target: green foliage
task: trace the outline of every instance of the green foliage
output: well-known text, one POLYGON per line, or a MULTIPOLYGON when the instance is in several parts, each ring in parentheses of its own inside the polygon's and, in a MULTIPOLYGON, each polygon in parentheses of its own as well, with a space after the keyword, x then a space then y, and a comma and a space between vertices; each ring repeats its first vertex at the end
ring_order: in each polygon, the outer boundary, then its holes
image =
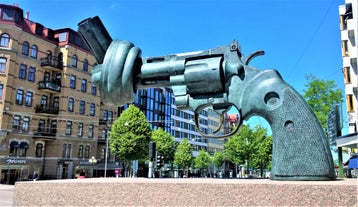
POLYGON ((272 136, 266 137, 267 130, 259 126, 256 126, 253 131, 248 125, 243 125, 240 130, 239 133, 230 138, 225 145, 225 154, 227 158, 231 161, 236 164, 245 164, 246 159, 248 162, 248 166, 252 166, 256 168, 260 168, 262 173, 265 168, 270 168, 272 156, 272 136))
POLYGON ((233 135, 224 146, 225 146, 225 154, 228 159, 232 162, 236 164, 244 164, 245 160, 249 160, 251 154, 253 154, 253 148, 254 150, 253 142, 254 138, 252 134, 252 130, 247 125, 243 125, 237 134, 233 135))
POLYGON ((216 151, 214 154, 213 159, 212 157, 212 161, 214 164, 219 170, 220 171, 223 164, 224 164, 225 158, 225 154, 222 152, 216 151))
POLYGON ((194 167, 200 169, 206 169, 209 165, 210 164, 212 159, 211 158, 211 157, 206 151, 202 149, 203 150, 200 150, 197 157, 195 158, 194 163, 194 167))
POLYGON ((157 130, 153 130, 151 139, 156 143, 156 151, 162 156, 164 156, 164 162, 168 162, 172 163, 174 159, 174 155, 176 150, 177 144, 178 143, 174 141, 174 137, 172 136, 170 136, 170 134, 162 129, 163 128, 158 128, 157 130))
POLYGON ((313 111, 317 117, 323 129, 327 131, 327 123, 328 115, 332 109, 333 110, 335 105, 342 103, 342 91, 336 88, 336 85, 332 79, 327 81, 319 79, 312 74, 306 76, 306 80, 309 82, 305 86, 304 94, 303 96, 306 101, 313 111))
POLYGON ((148 144, 150 139, 151 131, 150 126, 146 119, 145 115, 136 107, 134 105, 130 105, 113 124, 110 135, 110 146, 111 152, 119 157, 120 159, 128 161, 131 160, 138 160, 143 161, 148 158, 148 144))
POLYGON ((263 170, 266 169, 270 169, 271 167, 272 153, 272 136, 266 136, 267 131, 263 128, 259 127, 255 127, 255 130, 253 131, 253 135, 255 138, 255 150, 254 148, 255 153, 252 156, 252 166, 261 170, 261 176, 263 176, 263 170))
POLYGON ((193 159, 192 150, 190 144, 187 139, 183 139, 178 146, 174 157, 174 164, 176 164, 181 168, 185 170, 186 169, 191 165, 193 159))

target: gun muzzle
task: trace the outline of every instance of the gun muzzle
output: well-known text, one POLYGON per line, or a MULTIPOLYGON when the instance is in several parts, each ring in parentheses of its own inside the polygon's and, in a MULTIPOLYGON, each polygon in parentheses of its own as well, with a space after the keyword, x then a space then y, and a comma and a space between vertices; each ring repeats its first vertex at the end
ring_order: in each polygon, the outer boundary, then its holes
POLYGON ((82 38, 86 43, 94 54, 98 63, 100 64, 103 63, 103 62, 106 52, 112 41, 112 39, 102 22, 98 16, 96 16, 92 18, 88 18, 78 23, 78 32, 82 38))

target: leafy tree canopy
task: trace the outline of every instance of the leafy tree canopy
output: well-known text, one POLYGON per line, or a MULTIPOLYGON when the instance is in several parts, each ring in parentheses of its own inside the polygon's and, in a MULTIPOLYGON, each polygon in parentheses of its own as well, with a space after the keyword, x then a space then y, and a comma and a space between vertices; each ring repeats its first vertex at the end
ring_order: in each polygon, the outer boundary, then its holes
POLYGON ((148 159, 148 145, 150 138, 151 134, 151 130, 144 114, 138 108, 131 104, 120 116, 114 123, 111 130, 110 137, 110 148, 113 154, 117 155, 120 159, 129 161, 130 160, 140 160, 142 161, 148 159))
POLYGON ((173 162, 176 149, 177 145, 177 142, 174 141, 174 137, 172 136, 170 136, 170 134, 162 129, 163 128, 158 128, 157 130, 153 130, 152 133, 152 142, 153 140, 156 144, 156 151, 162 156, 164 156, 164 161, 167 162, 173 162))
POLYGON ((192 151, 189 141, 188 143, 188 139, 183 139, 178 146, 174 157, 174 164, 176 164, 180 167, 184 169, 185 169, 191 165, 193 158, 192 151))
POLYGON ((335 105, 342 103, 342 90, 336 88, 336 85, 332 79, 327 81, 319 79, 312 74, 308 74, 310 75, 306 75, 307 84, 305 84, 306 89, 304 89, 304 93, 303 97, 311 108, 317 117, 323 129, 327 131, 327 125, 328 115, 332 109, 333 110, 335 105))
POLYGON ((224 163, 225 159, 225 154, 223 152, 217 151, 214 154, 214 155, 212 159, 212 161, 216 167, 220 170, 221 167, 224 163))
POLYGON ((200 150, 197 156, 194 161, 194 167, 200 169, 204 169, 208 167, 211 162, 211 156, 203 149, 201 150, 200 150))

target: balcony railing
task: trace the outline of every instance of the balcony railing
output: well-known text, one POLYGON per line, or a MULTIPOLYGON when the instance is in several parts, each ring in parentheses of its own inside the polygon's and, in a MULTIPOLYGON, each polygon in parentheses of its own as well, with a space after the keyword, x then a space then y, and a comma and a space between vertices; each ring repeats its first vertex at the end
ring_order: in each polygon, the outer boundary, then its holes
POLYGON ((35 113, 39 113, 54 114, 58 114, 59 110, 58 108, 50 107, 45 107, 41 105, 36 105, 35 112, 35 113))
POLYGON ((52 91, 59 92, 61 91, 61 86, 59 82, 60 81, 39 81, 38 85, 38 89, 40 90, 44 90, 43 89, 52 91))
POLYGON ((48 67, 62 70, 63 68, 63 64, 62 60, 59 59, 59 58, 52 56, 47 56, 49 57, 40 58, 42 68, 43 67, 48 67))
POLYGON ((33 134, 33 138, 38 139, 55 139, 57 131, 55 130, 57 129, 49 129, 45 130, 39 131, 34 131, 33 134))

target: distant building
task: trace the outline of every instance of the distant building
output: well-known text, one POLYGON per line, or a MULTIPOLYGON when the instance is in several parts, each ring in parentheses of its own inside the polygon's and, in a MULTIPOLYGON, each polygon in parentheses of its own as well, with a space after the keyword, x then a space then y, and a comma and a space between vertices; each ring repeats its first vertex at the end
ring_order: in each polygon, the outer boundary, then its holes
POLYGON ((349 129, 348 134, 336 139, 336 143, 338 147, 345 147, 349 148, 353 152, 357 152, 358 138, 357 140, 358 132, 358 82, 357 59, 358 49, 357 45, 358 41, 358 5, 357 0, 345 0, 345 4, 339 6, 339 13, 341 36, 342 55, 343 63, 343 69, 345 88, 348 123, 349 129))
POLYGON ((96 88, 91 82, 91 69, 96 63, 94 57, 76 32, 68 28, 53 30, 29 19, 24 17, 22 8, 15 6, 0 4, 0 170, 1 174, 0 182, 13 184, 16 180, 26 180, 36 171, 41 179, 62 179, 75 177, 76 169, 83 171, 88 176, 93 176, 94 165, 89 162, 90 157, 95 156, 100 164, 104 160, 104 149, 106 137, 105 126, 99 121, 114 120, 117 116, 117 108, 103 105, 96 88))

